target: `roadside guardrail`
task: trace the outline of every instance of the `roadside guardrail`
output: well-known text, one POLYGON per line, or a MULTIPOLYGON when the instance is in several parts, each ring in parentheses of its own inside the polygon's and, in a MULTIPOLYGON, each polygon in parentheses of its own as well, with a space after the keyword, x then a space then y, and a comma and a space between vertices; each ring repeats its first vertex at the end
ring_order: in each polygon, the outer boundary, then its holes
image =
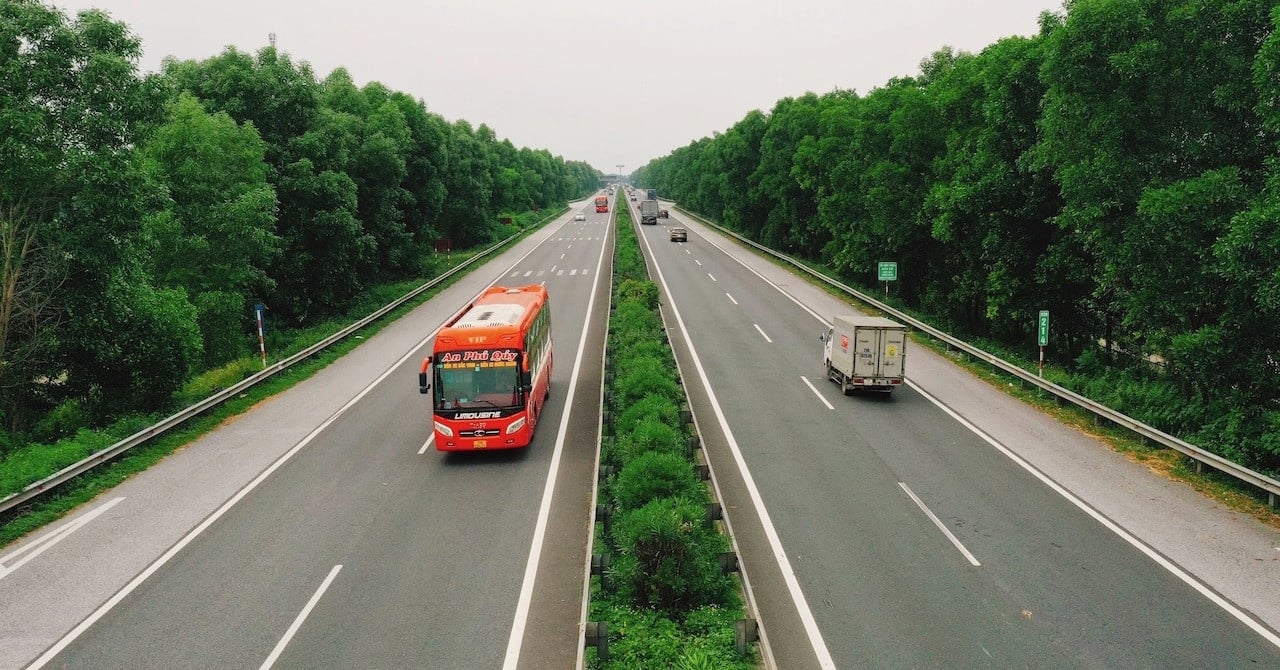
POLYGON ((0 500, 0 515, 5 513, 95 468, 197 416, 282 371, 326 349, 428 290, 435 287, 496 251, 526 232, 521 231, 483 250, 473 257, 363 318, 309 347, 275 363, 236 384, 214 394, 75 463, 0 500))
POLYGON ((1276 508, 1280 494, 1280 481, 1242 466, 1179 438, 1162 432, 1151 426, 1042 378, 1022 368, 975 347, 819 272, 788 256, 759 244, 683 208, 672 204, 683 214, 736 239, 742 243, 782 261, 831 286, 838 288, 858 300, 894 317, 910 326, 1024 381, 1093 413, 1097 416, 1129 430, 1148 440, 1179 451, 1194 461, 1198 470, 1205 464, 1268 493, 1268 504, 1276 508))

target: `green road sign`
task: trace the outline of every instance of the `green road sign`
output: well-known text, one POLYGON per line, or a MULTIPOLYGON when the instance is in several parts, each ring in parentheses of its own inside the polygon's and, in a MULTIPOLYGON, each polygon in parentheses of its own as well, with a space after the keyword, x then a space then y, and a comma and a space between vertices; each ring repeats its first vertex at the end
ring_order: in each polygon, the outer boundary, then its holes
POLYGON ((1048 342, 1049 328, 1049 313, 1046 309, 1039 312, 1038 331, 1039 346, 1047 346, 1048 342))
POLYGON ((897 266, 896 262, 880 262, 878 265, 878 277, 879 281, 896 281, 897 277, 897 266))

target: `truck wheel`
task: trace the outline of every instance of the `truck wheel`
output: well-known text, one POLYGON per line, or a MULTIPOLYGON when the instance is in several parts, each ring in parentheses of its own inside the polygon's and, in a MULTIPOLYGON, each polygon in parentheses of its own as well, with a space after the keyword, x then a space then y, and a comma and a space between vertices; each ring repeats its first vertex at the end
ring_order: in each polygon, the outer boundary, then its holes
POLYGON ((828 381, 835 382, 834 369, 829 360, 826 363, 826 374, 828 381))
POLYGON ((854 389, 848 383, 848 378, 842 376, 840 381, 841 391, 843 395, 848 396, 852 394, 854 389))

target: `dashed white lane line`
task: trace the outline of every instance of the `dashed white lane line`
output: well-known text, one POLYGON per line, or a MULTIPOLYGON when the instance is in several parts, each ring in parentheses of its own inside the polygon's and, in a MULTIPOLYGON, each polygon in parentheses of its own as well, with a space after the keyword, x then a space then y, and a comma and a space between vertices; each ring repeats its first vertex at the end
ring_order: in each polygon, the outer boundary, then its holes
POLYGON ((954 535, 923 502, 905 483, 899 482, 899 485, 929 518, 946 536, 953 544, 966 558, 974 567, 979 567, 980 564, 974 555, 970 552, 964 546, 954 535))
POLYGON ((830 410, 834 410, 834 406, 829 402, 805 376, 801 376, 801 379, 826 407, 830 410))
POLYGON ((758 324, 752 324, 755 328, 768 343, 773 343, 772 339, 768 336, 758 324))
POLYGON ((732 295, 726 292, 726 295, 731 302, 733 302, 733 304, 738 305, 738 301, 736 301, 732 295))
POLYGON ((717 282, 718 281, 711 273, 707 273, 710 278, 713 282, 717 282))
POLYGON ((431 435, 417 452, 418 456, 424 454, 428 449, 432 443, 434 439, 434 427, 433 427, 431 435))
POLYGON ((258 670, 269 670, 274 664, 292 638, 300 628, 302 624, 331 584, 343 566, 339 564, 334 566, 298 615, 284 635, 258 670))

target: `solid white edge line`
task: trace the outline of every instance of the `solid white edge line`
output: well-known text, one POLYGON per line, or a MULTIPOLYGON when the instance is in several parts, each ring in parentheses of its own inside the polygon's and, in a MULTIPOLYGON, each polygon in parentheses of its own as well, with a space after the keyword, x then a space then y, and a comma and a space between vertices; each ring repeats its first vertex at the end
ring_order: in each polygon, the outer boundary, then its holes
POLYGON ((279 657, 291 639, 295 635, 343 566, 339 564, 334 566, 318 588, 311 597, 267 658, 258 670, 269 670, 279 657))
POLYGON ((1276 647, 1280 647, 1280 636, 1201 582, 1196 578, 1079 498, 936 398, 908 379, 907 384, 946 413, 1064 498, 1178 578, 1247 626, 1276 647))
POLYGON ((980 563, 976 558, 958 539, 904 482, 897 483, 928 517, 946 536, 951 542, 966 558, 974 567, 980 567, 980 563))
POLYGON ((547 481, 544 490, 514 618, 503 665, 504 670, 516 670, 531 602, 532 594, 547 525, 549 520, 549 513, 568 427, 568 418, 573 406, 578 377, 585 349, 585 342, 598 288, 606 245, 602 245, 593 281, 585 319, 566 395, 565 408, 557 435, 547 481))
POLYGON ((758 324, 752 324, 755 328, 768 343, 773 343, 772 339, 768 336, 758 324))
MULTIPOLYGON (((414 345, 399 359, 373 381, 242 488, 135 577, 31 663, 25 670, 39 670, 99 620, 228 511, 336 420, 431 341, 438 331, 438 327, 414 345)), ((510 271, 546 241, 545 237, 484 287, 493 286, 505 273, 510 271)), ((483 289, 473 296, 469 303, 483 293, 483 289)))
POLYGON ((835 410, 834 406, 826 399, 810 381, 807 377, 801 375, 801 379, 826 407, 830 410, 835 410))
MULTIPOLYGON (((821 668, 831 670, 836 667, 799 584, 756 485, 705 371, 669 286, 666 282, 660 266, 655 263, 654 267, 659 280, 668 296, 668 302, 679 328, 689 347, 689 352, 719 424, 746 487, 778 565, 821 668)), ((642 238, 652 257, 653 252, 647 238, 642 238)))
POLYGON ((0 579, 4 578, 61 541, 109 509, 125 499, 125 497, 117 497, 65 524, 56 530, 1 558, 0 559, 0 579), (11 565, 5 565, 18 556, 24 556, 11 565))

